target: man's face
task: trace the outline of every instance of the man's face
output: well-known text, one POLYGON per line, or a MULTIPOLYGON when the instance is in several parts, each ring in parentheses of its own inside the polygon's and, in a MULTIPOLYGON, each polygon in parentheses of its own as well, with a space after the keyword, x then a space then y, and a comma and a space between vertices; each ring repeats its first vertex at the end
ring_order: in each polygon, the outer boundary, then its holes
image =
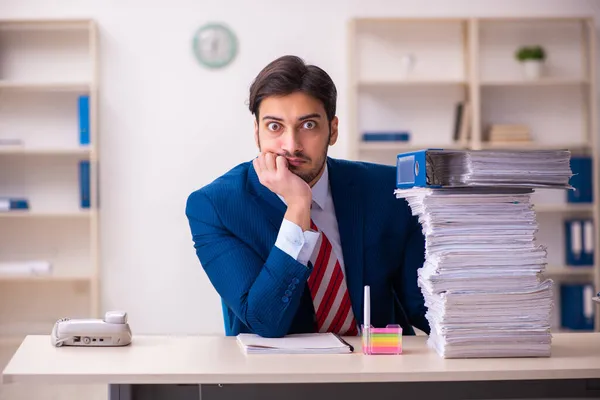
POLYGON ((320 176, 325 164, 329 145, 333 145, 337 141, 338 129, 338 120, 335 116, 329 125, 322 102, 310 96, 300 92, 284 96, 271 96, 262 100, 258 112, 259 121, 255 121, 255 139, 260 152, 269 152, 286 157, 290 171, 300 177, 311 186, 317 181, 320 176))

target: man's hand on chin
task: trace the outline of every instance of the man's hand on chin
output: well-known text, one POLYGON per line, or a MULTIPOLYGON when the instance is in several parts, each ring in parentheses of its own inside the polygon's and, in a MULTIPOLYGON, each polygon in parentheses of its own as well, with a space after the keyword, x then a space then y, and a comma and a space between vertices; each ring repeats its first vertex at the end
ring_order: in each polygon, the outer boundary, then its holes
POLYGON ((253 165, 256 172, 261 183, 273 192, 283 197, 288 207, 285 218, 299 225, 304 231, 310 229, 310 207, 312 200, 312 191, 310 187, 304 180, 293 173, 288 169, 287 158, 269 152, 262 153, 253 161, 253 165))

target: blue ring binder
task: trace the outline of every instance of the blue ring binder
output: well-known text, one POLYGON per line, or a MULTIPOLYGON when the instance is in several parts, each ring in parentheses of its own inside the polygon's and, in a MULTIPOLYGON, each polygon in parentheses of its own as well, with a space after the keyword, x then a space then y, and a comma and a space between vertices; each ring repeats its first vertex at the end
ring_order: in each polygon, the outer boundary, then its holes
POLYGON ((438 185, 431 185, 427 178, 427 170, 426 163, 427 151, 434 150, 443 150, 441 149, 428 149, 404 153, 397 155, 397 179, 396 186, 400 189, 405 189, 413 187, 430 187, 434 188, 441 187, 438 185))

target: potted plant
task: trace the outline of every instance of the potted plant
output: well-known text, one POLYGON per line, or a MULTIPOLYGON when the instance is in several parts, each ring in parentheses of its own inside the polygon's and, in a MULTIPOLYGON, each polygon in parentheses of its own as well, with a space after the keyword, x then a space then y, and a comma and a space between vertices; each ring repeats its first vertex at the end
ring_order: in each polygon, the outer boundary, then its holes
POLYGON ((546 53, 543 47, 538 45, 536 46, 523 46, 518 49, 515 55, 516 59, 522 64, 523 68, 524 76, 529 79, 538 79, 542 73, 542 68, 546 57, 546 53))

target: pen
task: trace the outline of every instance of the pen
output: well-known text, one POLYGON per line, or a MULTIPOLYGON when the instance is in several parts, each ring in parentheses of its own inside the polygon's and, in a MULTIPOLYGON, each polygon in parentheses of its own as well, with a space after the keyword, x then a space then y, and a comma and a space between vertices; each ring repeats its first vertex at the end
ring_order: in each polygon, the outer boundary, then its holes
POLYGON ((339 334, 335 333, 333 333, 336 338, 345 345, 349 347, 350 351, 350 352, 354 352, 354 347, 349 343, 342 338, 339 334))
POLYGON ((370 286, 366 285, 364 288, 364 311, 363 309, 364 322, 363 333, 366 337, 366 341, 367 349, 371 348, 370 347, 370 309, 371 311, 370 302, 370 286))
POLYGON ((364 324, 365 328, 369 328, 370 326, 370 286, 366 285, 364 288, 364 324))

